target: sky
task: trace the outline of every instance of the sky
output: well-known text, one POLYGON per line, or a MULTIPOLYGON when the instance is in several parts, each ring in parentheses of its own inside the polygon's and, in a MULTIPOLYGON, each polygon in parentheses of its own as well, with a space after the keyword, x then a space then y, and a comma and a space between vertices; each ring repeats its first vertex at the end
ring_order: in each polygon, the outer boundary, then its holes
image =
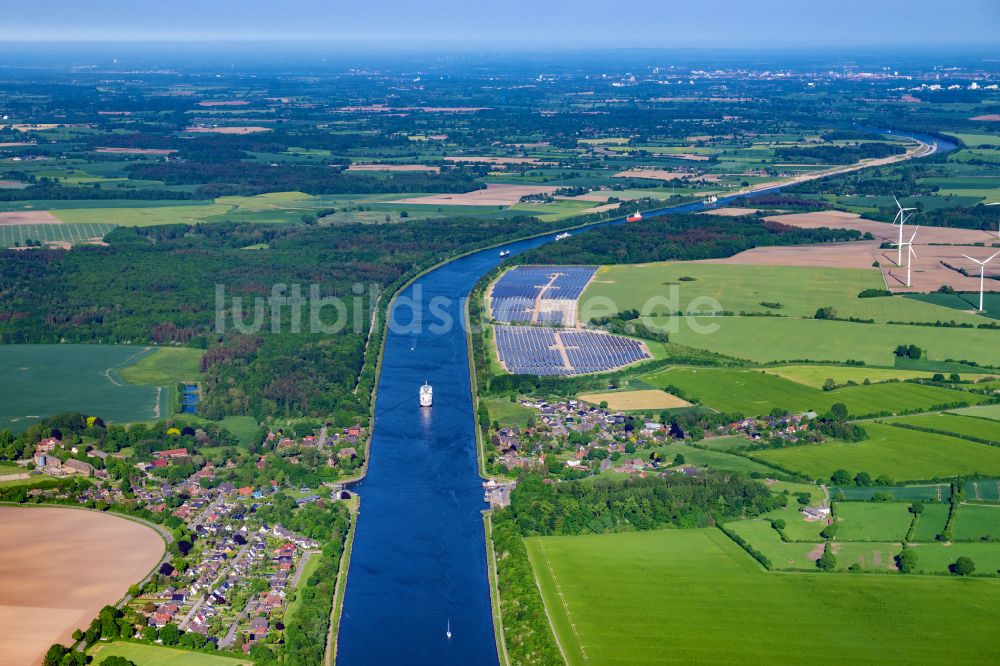
POLYGON ((311 40, 335 44, 436 49, 458 48, 579 49, 621 47, 662 48, 712 48, 858 47, 912 45, 1000 45, 1000 0, 96 0, 51 0, 32 2, 1 0, 0 5, 0 41, 267 41, 311 40))

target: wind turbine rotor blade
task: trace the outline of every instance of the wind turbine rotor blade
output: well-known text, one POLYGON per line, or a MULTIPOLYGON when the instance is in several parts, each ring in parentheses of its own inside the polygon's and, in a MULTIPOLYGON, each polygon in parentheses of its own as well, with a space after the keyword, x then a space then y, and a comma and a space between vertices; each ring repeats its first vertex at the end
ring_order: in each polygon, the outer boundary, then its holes
POLYGON ((981 265, 985 263, 973 258, 963 254, 962 256, 969 260, 981 265))
POLYGON ((988 263, 999 255, 1000 255, 1000 251, 998 251, 991 256, 987 259, 982 262, 983 264, 984 265, 988 263))
POLYGON ((899 202, 895 195, 893 195, 893 197, 894 201, 899 209, 902 210, 902 207, 899 202))
POLYGON ((918 225, 914 230, 909 241, 908 240, 908 244, 912 244, 919 229, 918 225))
POLYGON ((909 252, 909 253, 913 258, 917 257, 916 253, 911 244, 908 244, 909 252))

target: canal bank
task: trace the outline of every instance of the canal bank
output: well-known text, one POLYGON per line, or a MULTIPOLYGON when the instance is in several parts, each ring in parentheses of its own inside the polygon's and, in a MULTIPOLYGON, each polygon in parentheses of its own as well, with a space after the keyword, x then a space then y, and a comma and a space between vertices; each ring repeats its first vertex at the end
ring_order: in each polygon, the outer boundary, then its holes
MULTIPOLYGON (((390 304, 385 334, 374 408, 375 417, 366 477, 353 488, 364 496, 365 511, 359 516, 342 613, 337 656, 342 664, 395 663, 498 663, 482 515, 482 493, 475 425, 465 318, 465 298, 480 277, 501 261, 496 248, 471 253, 431 270, 404 288, 390 304), (435 387, 433 408, 417 407, 417 390, 425 380, 435 387), (452 637, 445 635, 450 622, 452 637)), ((503 245, 513 255, 554 240, 556 232, 503 245)), ((697 203, 651 212, 646 216, 705 210, 706 206, 697 203)), ((586 228, 622 223, 623 219, 593 223, 586 228)), ((942 142, 926 137, 943 152, 942 142)), ((730 197, 718 200, 722 206, 730 197)))

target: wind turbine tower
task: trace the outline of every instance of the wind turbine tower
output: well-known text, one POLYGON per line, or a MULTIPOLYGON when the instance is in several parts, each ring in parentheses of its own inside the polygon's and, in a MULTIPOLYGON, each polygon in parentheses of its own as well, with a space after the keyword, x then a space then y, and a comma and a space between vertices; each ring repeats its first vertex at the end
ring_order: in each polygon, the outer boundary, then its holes
POLYGON ((893 222, 893 224, 899 226, 899 236, 898 243, 896 243, 898 249, 897 258, 897 267, 901 267, 903 240, 903 228, 906 220, 910 217, 906 213, 909 211, 915 211, 915 208, 903 208, 896 197, 894 195, 893 198, 898 210, 893 222))
POLYGON ((904 243, 900 243, 900 251, 904 245, 907 247, 907 273, 906 286, 911 288, 911 265, 912 259, 916 258, 916 254, 913 248, 913 242, 920 226, 914 228, 913 233, 908 241, 904 243))
POLYGON ((980 276, 979 305, 978 312, 984 312, 984 277, 985 265, 995 258, 1000 254, 1000 250, 988 258, 982 261, 973 258, 963 254, 964 257, 980 265, 980 276))

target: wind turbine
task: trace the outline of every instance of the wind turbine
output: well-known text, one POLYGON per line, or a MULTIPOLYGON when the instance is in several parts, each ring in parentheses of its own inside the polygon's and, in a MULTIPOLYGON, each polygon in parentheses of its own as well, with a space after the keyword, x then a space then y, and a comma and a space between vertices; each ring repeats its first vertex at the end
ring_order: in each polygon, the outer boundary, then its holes
POLYGON ((906 286, 911 288, 911 262, 913 258, 916 258, 916 254, 913 248, 913 242, 919 228, 919 224, 914 230, 908 242, 900 243, 900 252, 903 245, 907 246, 907 275, 906 286))
POLYGON ((1000 250, 988 258, 982 261, 973 258, 963 254, 964 257, 980 265, 980 295, 978 311, 983 312, 984 310, 984 275, 985 265, 1000 254, 1000 250))
POLYGON ((903 227, 906 220, 909 216, 905 215, 907 211, 915 211, 917 208, 903 208, 894 194, 893 198, 896 205, 897 205, 898 211, 894 219, 893 224, 896 225, 898 220, 899 234, 899 240, 897 244, 898 251, 897 255, 897 267, 901 267, 901 255, 903 244, 903 227))

